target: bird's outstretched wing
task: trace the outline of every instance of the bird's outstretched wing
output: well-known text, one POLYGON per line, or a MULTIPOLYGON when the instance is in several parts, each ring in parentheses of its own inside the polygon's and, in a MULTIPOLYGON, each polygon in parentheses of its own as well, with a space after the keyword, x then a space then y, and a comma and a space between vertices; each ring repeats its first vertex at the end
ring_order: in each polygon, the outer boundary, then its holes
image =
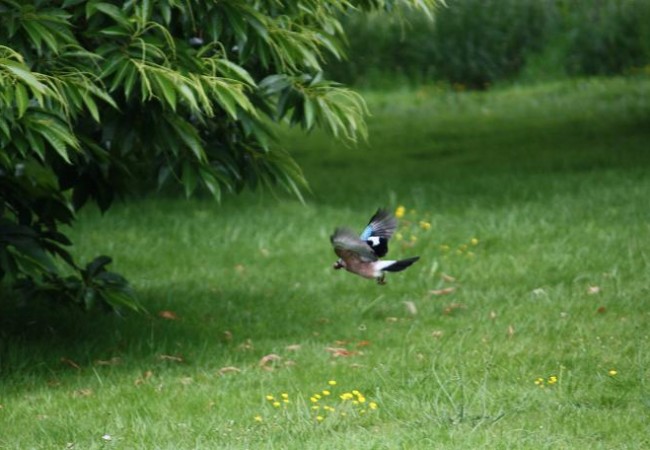
POLYGON ((371 247, 363 240, 358 237, 354 231, 346 228, 337 228, 334 233, 330 238, 332 244, 337 255, 344 260, 355 257, 367 262, 373 262, 378 260, 378 257, 371 247))
POLYGON ((379 209, 372 217, 367 225, 361 234, 360 239, 367 242, 377 257, 382 257, 386 255, 388 251, 388 241, 396 230, 397 226, 397 220, 387 209, 379 209))

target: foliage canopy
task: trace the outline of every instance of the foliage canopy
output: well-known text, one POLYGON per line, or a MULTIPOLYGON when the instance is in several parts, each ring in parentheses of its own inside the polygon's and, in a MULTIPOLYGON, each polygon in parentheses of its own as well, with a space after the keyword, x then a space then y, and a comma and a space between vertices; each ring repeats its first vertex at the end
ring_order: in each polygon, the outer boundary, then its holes
POLYGON ((204 1, 192 0, 130 1, 36 0, 26 1, 0 0, 0 237, 0 278, 5 286, 17 288, 31 296, 47 295, 89 307, 96 303, 138 308, 125 279, 105 269, 111 258, 99 257, 82 269, 66 249, 71 243, 60 228, 73 222, 77 210, 92 201, 104 212, 118 195, 128 193, 132 179, 155 179, 157 184, 179 183, 188 196, 201 188, 219 199, 222 192, 238 192, 247 187, 280 187, 299 196, 306 183, 294 159, 275 145, 269 123, 287 120, 306 129, 324 127, 337 138, 353 141, 366 136, 364 103, 359 95, 322 77, 322 64, 326 57, 343 58, 345 35, 339 19, 349 10, 417 8, 430 14, 436 0, 308 0, 204 1))

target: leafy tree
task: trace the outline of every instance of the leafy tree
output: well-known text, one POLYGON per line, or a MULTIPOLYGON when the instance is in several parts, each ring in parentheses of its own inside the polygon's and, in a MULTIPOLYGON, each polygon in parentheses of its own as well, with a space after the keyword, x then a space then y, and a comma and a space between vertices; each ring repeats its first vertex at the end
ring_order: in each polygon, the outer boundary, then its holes
POLYGON ((223 191, 236 193, 247 187, 280 187, 299 196, 306 183, 296 162, 276 145, 269 124, 286 120, 307 130, 321 126, 338 138, 353 141, 367 134, 364 122, 365 106, 359 95, 322 77, 322 62, 327 55, 342 58, 345 36, 339 19, 350 10, 418 8, 430 15, 436 0, 159 0, 125 1, 103 0, 0 0, 0 239, 0 279, 5 289, 16 289, 29 296, 46 296, 89 307, 97 303, 113 307, 139 308, 125 279, 106 269, 111 259, 103 255, 81 268, 66 249, 71 243, 60 228, 73 222, 77 210, 90 201, 106 211, 116 196, 129 192, 132 177, 152 177, 160 185, 170 182, 180 184, 188 196, 200 188, 218 199, 223 191))

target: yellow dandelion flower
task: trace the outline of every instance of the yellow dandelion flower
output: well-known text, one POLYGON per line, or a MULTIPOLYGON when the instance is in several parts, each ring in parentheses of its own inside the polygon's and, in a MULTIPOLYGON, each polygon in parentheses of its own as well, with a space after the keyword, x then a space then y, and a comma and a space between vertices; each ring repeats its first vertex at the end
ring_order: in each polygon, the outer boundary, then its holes
POLYGON ((616 376, 618 373, 616 369, 611 369, 608 371, 608 375, 614 377, 612 376, 616 376))
POLYGON ((318 402, 318 398, 317 398, 313 396, 311 398, 310 396, 310 401, 314 403, 318 402))
POLYGON ((324 417, 319 415, 320 416, 316 416, 316 420, 319 421, 319 422, 324 420, 324 417))
POLYGON ((478 245, 479 241, 478 239, 474 237, 470 241, 471 245, 478 245))
POLYGON ((353 398, 353 394, 348 392, 347 392, 340 395, 340 398, 345 401, 345 400, 349 400, 353 398))
POLYGON ((321 395, 328 396, 332 393, 328 390, 323 390, 322 393, 323 394, 321 395))
POLYGON ((344 417, 348 415, 347 414, 346 412, 341 412, 340 415, 344 417))
POLYGON ((395 236, 396 240, 400 241, 403 240, 403 236, 402 233, 399 232, 395 234, 395 236))
POLYGON ((548 384, 551 385, 557 383, 558 379, 558 377, 556 376, 550 376, 548 379, 548 384))
POLYGON ((363 395, 359 392, 361 391, 355 390, 353 390, 352 393, 353 395, 358 396, 363 395))
POLYGON ((319 399, 321 399, 322 398, 320 394, 314 394, 314 398, 319 399))
POLYGON ((359 401, 355 400, 354 400, 351 402, 355 405, 358 405, 359 403, 359 401))
POLYGON ((283 402, 286 403, 290 403, 290 400, 288 399, 283 399, 283 402))
POLYGON ((533 382, 537 385, 541 385, 540 386, 544 384, 544 379, 542 378, 538 378, 533 382))
POLYGON ((371 402, 370 401, 369 406, 371 410, 375 410, 378 409, 378 406, 376 402, 371 402))
POLYGON ((277 401, 275 401, 271 404, 275 407, 276 407, 276 408, 281 406, 281 403, 277 401))
POLYGON ((429 230, 431 227, 431 223, 430 223, 426 221, 420 221, 419 223, 420 227, 424 230, 429 230))
POLYGON ((266 397, 265 397, 268 401, 272 401, 275 400, 274 396, 272 395, 266 395, 266 397))
POLYGON ((366 398, 362 396, 358 397, 359 404, 360 403, 364 403, 366 402, 366 398))
POLYGON ((329 380, 328 383, 329 384, 327 385, 334 386, 338 383, 334 380, 329 380))
POLYGON ((262 416, 258 415, 254 417, 254 420, 257 422, 262 422, 263 420, 262 416))
POLYGON ((410 236, 410 241, 413 242, 417 241, 417 236, 413 235, 410 236))
POLYGON ((313 410, 319 410, 320 408, 320 406, 318 405, 314 405, 310 408, 313 410))
POLYGON ((284 399, 288 399, 289 397, 288 393, 282 393, 281 396, 284 399))
POLYGON ((400 205, 396 208, 395 213, 396 218, 400 218, 404 217, 406 211, 405 207, 400 205))

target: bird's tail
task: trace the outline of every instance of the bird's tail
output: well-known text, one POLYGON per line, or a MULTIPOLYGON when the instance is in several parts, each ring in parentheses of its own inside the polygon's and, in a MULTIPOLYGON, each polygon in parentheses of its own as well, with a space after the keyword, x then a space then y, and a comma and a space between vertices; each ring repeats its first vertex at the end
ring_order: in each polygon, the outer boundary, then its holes
POLYGON ((381 270, 391 272, 397 272, 401 271, 405 269, 420 259, 421 257, 417 256, 401 260, 395 261, 384 261, 387 265, 381 268, 381 270))

